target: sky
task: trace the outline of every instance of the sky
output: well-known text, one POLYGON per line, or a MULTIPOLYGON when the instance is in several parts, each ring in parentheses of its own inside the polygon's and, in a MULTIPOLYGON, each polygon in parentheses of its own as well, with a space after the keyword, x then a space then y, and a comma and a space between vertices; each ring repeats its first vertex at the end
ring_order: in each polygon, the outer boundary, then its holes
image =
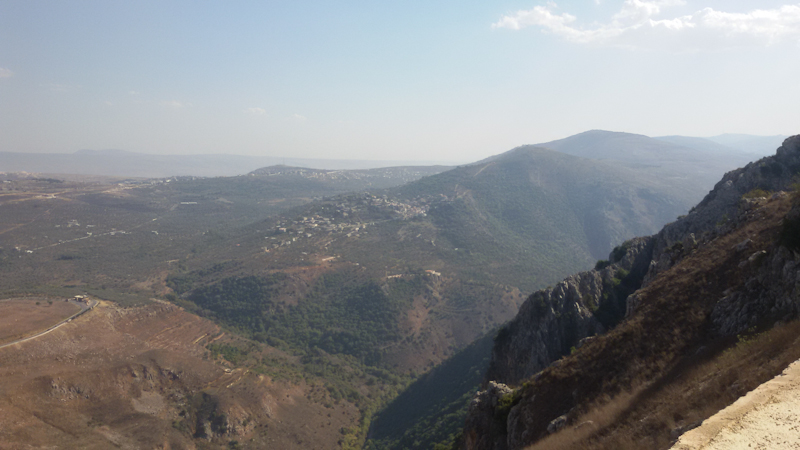
POLYGON ((593 129, 660 135, 712 136, 728 132, 765 135, 800 134, 800 4, 779 0, 583 0, 305 1, 3 0, 0 4, 0 151, 54 153, 108 149, 158 154, 229 154, 313 158, 471 162, 521 145, 545 142, 593 129))

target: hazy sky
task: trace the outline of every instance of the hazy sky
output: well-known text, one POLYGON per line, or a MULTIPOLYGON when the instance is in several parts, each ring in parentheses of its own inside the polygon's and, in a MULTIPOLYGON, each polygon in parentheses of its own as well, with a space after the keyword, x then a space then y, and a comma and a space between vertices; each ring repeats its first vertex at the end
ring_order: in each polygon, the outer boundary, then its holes
POLYGON ((114 148, 147 153, 222 153, 323 158, 443 160, 472 161, 523 144, 549 141, 591 129, 635 132, 652 136, 676 134, 707 137, 727 132, 767 135, 800 133, 800 3, 767 0, 749 1, 726 0, 398 1, 59 1, 1 0, 0 5, 0 151, 53 152, 114 148))

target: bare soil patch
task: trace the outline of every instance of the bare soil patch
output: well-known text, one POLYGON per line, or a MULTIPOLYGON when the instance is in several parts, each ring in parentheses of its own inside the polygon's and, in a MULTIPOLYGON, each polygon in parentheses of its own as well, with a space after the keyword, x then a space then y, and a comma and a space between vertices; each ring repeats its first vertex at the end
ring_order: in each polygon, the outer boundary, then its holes
POLYGON ((32 335, 45 330, 80 310, 77 305, 59 300, 40 298, 15 298, 0 301, 0 344, 6 343, 32 335))

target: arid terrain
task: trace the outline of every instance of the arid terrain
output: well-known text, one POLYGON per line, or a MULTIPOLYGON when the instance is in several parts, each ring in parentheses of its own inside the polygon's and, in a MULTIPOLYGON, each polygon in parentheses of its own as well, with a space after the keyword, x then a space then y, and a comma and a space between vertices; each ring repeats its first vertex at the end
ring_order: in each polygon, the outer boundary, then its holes
POLYGON ((5 345, 43 331, 81 310, 76 304, 65 301, 57 301, 47 298, 29 298, 27 299, 9 299, 0 301, 0 345, 5 345))
MULTIPOLYGON (((303 449, 308 448, 337 448, 343 428, 351 427, 358 418, 358 411, 348 403, 321 403, 327 397, 311 384, 281 381, 239 369, 230 369, 211 360, 205 346, 212 340, 225 341, 225 337, 214 323, 186 313, 176 306, 158 303, 126 310, 104 301, 100 306, 52 332, 39 338, 0 349, 0 449, 73 448, 234 448, 240 442, 263 448, 303 449)), ((63 302, 54 302, 52 307, 34 304, 41 298, 18 298, 3 303, 16 306, 6 310, 3 321, 15 324, 15 334, 27 334, 42 327, 44 318, 51 317, 63 302), (41 315, 32 314, 31 310, 43 311, 41 315)))

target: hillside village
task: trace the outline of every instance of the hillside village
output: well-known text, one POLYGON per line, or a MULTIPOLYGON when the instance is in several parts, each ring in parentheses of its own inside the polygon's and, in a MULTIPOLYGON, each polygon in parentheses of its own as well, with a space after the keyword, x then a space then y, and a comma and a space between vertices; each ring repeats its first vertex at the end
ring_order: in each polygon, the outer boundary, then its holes
MULTIPOLYGON (((281 217, 269 231, 265 239, 272 241, 270 248, 276 248, 296 242, 300 239, 318 236, 344 235, 346 237, 358 237, 366 232, 367 228, 383 221, 394 220, 409 220, 416 217, 425 216, 434 203, 429 197, 421 197, 407 201, 391 198, 386 195, 375 195, 368 193, 344 195, 324 200, 316 204, 302 215, 291 219, 281 217)), ((447 201, 447 197, 441 196, 440 201, 447 201)))

